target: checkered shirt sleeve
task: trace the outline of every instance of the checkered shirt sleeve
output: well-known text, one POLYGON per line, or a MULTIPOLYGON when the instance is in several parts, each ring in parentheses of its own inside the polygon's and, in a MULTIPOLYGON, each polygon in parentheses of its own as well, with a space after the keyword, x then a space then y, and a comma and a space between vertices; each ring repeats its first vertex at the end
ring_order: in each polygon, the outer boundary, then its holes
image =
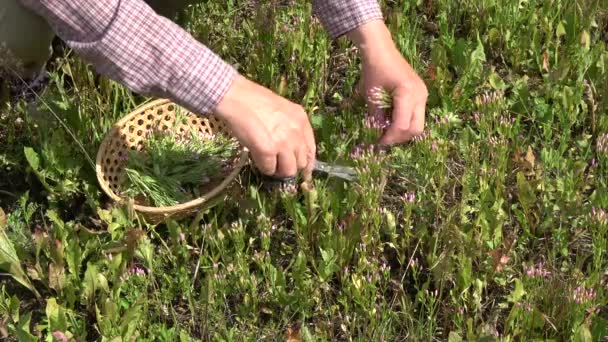
POLYGON ((21 0, 23 4, 44 17, 55 31, 71 48, 94 66, 98 72, 126 85, 129 89, 142 94, 168 98, 196 113, 203 114, 213 112, 231 85, 237 72, 218 56, 170 20, 158 15, 143 0, 21 0))
MULTIPOLYGON (((231 85, 237 73, 235 69, 173 22, 159 15, 142 0, 20 0, 24 5, 45 18, 58 35, 81 56, 92 64, 98 72, 125 85, 130 89, 141 94, 168 98, 196 113, 203 114, 213 112, 231 85)), ((314 11, 333 39, 374 19, 382 19, 382 14, 377 0, 313 0, 314 11)))
POLYGON ((383 15, 379 3, 375 0, 313 0, 313 10, 329 33, 332 38, 336 38, 347 33, 352 30, 357 28, 362 25, 373 20, 383 20, 383 15))

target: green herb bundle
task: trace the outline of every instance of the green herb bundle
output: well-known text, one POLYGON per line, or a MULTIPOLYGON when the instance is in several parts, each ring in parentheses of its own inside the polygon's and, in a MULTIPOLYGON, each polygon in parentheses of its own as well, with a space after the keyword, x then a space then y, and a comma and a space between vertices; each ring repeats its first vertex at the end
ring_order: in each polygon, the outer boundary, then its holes
POLYGON ((128 197, 142 199, 152 206, 170 206, 185 202, 199 196, 201 186, 209 183, 217 177, 232 159, 235 155, 238 145, 237 140, 219 134, 210 139, 193 130, 181 133, 171 132, 164 132, 151 130, 146 135, 142 151, 130 151, 126 168, 127 182, 124 193, 128 197))

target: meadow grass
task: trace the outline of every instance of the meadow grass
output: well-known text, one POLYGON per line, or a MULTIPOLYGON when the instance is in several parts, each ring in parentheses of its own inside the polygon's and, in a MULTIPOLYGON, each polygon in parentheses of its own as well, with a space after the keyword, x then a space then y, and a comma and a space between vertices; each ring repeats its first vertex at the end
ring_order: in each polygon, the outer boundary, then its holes
POLYGON ((306 107, 311 117, 321 159, 354 165, 360 176, 353 184, 318 177, 311 192, 284 190, 263 191, 245 172, 239 181, 240 191, 221 205, 193 218, 150 226, 128 207, 113 206, 99 189, 90 160, 111 125, 146 99, 93 72, 91 67, 68 51, 59 54, 51 67, 51 83, 34 106, 15 100, 0 112, 0 264, 4 273, 0 293, 0 334, 10 340, 166 340, 410 341, 545 340, 603 341, 608 335, 608 99, 608 2, 600 1, 531 0, 523 1, 473 0, 383 1, 383 10, 400 50, 425 79, 430 93, 425 134, 410 143, 383 151, 368 147, 378 135, 355 91, 359 75, 358 53, 345 38, 332 42, 312 14, 309 1, 271 1, 234 0, 206 2, 191 8, 185 28, 238 68, 241 73, 306 107))

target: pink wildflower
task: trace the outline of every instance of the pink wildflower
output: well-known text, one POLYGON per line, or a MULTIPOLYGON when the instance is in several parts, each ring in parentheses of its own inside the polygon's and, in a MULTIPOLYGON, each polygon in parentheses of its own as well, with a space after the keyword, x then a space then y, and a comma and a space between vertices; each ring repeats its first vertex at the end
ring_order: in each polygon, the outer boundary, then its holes
POLYGON ((404 201, 405 202, 410 203, 410 204, 415 202, 416 198, 415 192, 410 192, 403 195, 402 198, 404 201))
POLYGON ((373 87, 369 92, 368 101, 369 99, 370 104, 374 105, 381 109, 387 109, 391 108, 392 104, 392 100, 391 95, 387 91, 380 87, 373 87))
POLYGON ((68 342, 69 340, 66 334, 62 332, 57 330, 52 333, 53 337, 60 342, 68 342))
POLYGON ((551 274, 551 272, 545 269, 544 264, 543 262, 539 262, 538 264, 525 267, 524 266, 524 270, 527 276, 531 278, 548 278, 551 274))
POLYGON ((594 288, 587 289, 583 286, 578 286, 573 292, 571 297, 571 301, 572 300, 578 304, 582 304, 591 301, 595 298, 597 294, 594 288))
POLYGON ((606 210, 593 207, 592 210, 591 215, 592 213, 591 218, 592 222, 600 224, 607 224, 608 222, 608 213, 606 210))
POLYGON ((438 146, 436 141, 434 140, 431 144, 431 151, 436 151, 438 150, 438 146))

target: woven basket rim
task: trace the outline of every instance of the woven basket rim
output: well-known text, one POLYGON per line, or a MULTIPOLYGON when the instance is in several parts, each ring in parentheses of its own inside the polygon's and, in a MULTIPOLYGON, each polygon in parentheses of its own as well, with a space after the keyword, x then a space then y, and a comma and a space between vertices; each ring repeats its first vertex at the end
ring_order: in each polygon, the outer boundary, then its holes
MULTIPOLYGON (((249 161, 248 149, 242 148, 240 153, 240 157, 234 168, 222 182, 204 194, 195 199, 182 203, 173 206, 157 207, 134 204, 132 209, 146 214, 165 215, 170 215, 201 206, 227 188, 232 181, 236 178, 243 168, 249 161)), ((107 133, 99 147, 96 158, 96 174, 98 182, 105 194, 115 201, 121 203, 128 201, 128 199, 119 197, 109 188, 109 184, 104 180, 102 175, 103 153, 107 144, 111 141, 111 137, 110 133, 115 129, 119 129, 134 116, 149 109, 167 104, 172 104, 179 108, 180 106, 168 99, 158 99, 139 106, 115 123, 107 133)))

